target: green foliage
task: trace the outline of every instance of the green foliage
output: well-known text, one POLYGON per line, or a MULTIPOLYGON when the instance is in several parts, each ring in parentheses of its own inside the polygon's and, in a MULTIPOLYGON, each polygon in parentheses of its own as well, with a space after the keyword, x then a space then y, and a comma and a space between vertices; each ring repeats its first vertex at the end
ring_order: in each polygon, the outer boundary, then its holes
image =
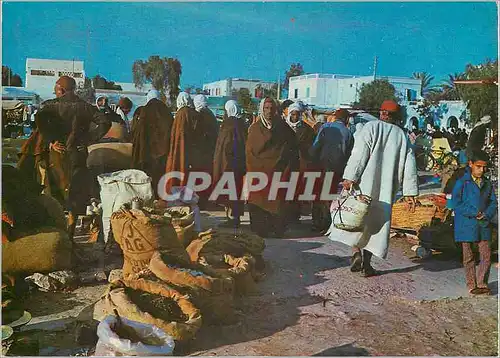
POLYGON ((356 108, 357 107, 372 112, 378 112, 381 105, 385 100, 393 100, 399 103, 399 100, 396 96, 396 91, 393 85, 386 80, 375 80, 371 82, 363 84, 359 90, 359 101, 354 104, 356 108))
POLYGON ((2 65, 2 86, 22 87, 23 85, 21 77, 17 74, 14 74, 10 68, 2 65))
POLYGON ((275 83, 269 89, 261 86, 262 85, 258 85, 257 87, 257 91, 258 95, 256 97, 261 99, 266 97, 270 97, 274 99, 277 99, 278 89, 278 85, 279 84, 275 83))
POLYGON ((431 86, 431 82, 434 80, 434 76, 432 76, 429 74, 425 72, 416 72, 411 76, 416 79, 420 79, 421 81, 421 95, 425 97, 428 93, 432 90, 433 86, 431 86))
POLYGON ((486 60, 483 64, 477 65, 467 64, 463 78, 466 80, 482 80, 490 83, 458 85, 458 89, 462 99, 466 103, 471 116, 472 125, 485 115, 491 115, 492 119, 496 125, 498 118, 498 87, 493 82, 498 80, 498 59, 494 61, 490 60, 486 60))
POLYGON ((156 90, 160 91, 162 95, 166 97, 168 104, 175 103, 177 97, 180 92, 180 76, 182 72, 182 67, 180 62, 175 58, 162 58, 159 56, 150 56, 147 61, 138 60, 134 62, 132 70, 134 83, 138 88, 142 88, 146 82, 150 82, 156 90))
POLYGON ((442 94, 441 99, 444 100, 459 100, 461 99, 461 95, 460 88, 454 82, 454 81, 459 80, 463 80, 464 78, 464 74, 460 73, 456 73, 454 74, 449 74, 448 77, 441 86, 442 90, 442 94))
POLYGON ((93 88, 97 89, 120 90, 121 92, 122 88, 122 87, 118 85, 114 85, 116 84, 112 81, 109 81, 105 78, 99 75, 96 75, 92 80, 93 88))
MULTIPOLYGON (((292 63, 290 66, 289 70, 285 72, 285 78, 283 86, 284 89, 288 90, 289 88, 289 81, 290 77, 299 76, 305 74, 303 67, 300 63, 292 63)), ((276 98, 276 97, 277 96, 273 97, 276 98)))
POLYGON ((254 112, 257 110, 257 106, 252 100, 252 98, 250 92, 247 88, 242 88, 238 90, 233 90, 232 96, 233 94, 233 96, 236 100, 241 108, 247 112, 254 112))

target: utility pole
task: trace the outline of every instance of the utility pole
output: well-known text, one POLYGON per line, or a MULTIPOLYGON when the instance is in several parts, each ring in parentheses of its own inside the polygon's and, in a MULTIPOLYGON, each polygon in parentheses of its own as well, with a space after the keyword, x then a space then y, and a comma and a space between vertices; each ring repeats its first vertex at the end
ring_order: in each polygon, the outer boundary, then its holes
POLYGON ((280 72, 278 72, 278 83, 277 98, 278 102, 280 99, 280 94, 281 90, 280 81, 280 72))
POLYGON ((377 56, 375 56, 374 61, 374 67, 373 74, 374 80, 376 80, 377 70, 377 64, 378 60, 377 56))

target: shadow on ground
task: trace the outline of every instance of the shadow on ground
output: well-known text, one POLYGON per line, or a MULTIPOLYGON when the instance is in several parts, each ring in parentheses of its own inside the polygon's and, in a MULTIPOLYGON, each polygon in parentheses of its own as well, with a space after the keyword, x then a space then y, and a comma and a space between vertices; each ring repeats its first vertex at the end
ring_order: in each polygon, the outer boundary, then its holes
MULTIPOLYGON (((267 275, 264 281, 258 284, 258 291, 255 295, 242 297, 235 305, 239 313, 239 321, 236 325, 217 327, 203 326, 196 339, 177 353, 187 354, 197 351, 205 351, 223 346, 252 341, 271 336, 297 323, 301 315, 300 307, 316 304, 323 301, 322 297, 311 295, 307 288, 327 281, 317 273, 349 265, 348 258, 310 252, 323 246, 322 242, 307 242, 283 239, 284 240, 266 240, 266 249, 264 253, 267 275), (275 258, 272 262, 271 257, 275 258)), ((265 355, 265 352, 258 352, 254 354, 265 355)))
POLYGON ((356 347, 351 344, 346 344, 341 346, 329 348, 313 355, 314 356, 348 356, 352 357, 365 356, 370 356, 370 354, 365 348, 356 347))

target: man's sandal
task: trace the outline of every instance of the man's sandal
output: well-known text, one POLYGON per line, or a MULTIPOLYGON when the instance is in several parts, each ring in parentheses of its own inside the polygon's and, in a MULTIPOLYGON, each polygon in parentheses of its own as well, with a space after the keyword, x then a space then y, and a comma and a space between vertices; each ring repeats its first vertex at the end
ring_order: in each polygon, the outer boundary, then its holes
POLYGON ((469 293, 476 295, 491 295, 491 291, 489 288, 485 287, 476 287, 476 288, 469 290, 469 293))
POLYGON ((366 278, 376 276, 380 274, 378 271, 373 268, 374 267, 369 266, 368 268, 363 268, 361 272, 361 275, 366 278))
POLYGON ((362 269, 362 256, 360 252, 355 252, 351 258, 350 272, 360 272, 362 269))

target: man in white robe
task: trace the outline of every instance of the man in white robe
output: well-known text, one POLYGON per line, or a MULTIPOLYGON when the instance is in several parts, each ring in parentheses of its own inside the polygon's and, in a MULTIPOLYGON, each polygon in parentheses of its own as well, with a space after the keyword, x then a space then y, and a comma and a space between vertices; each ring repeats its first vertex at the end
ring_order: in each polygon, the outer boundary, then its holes
POLYGON ((352 272, 361 272, 366 277, 378 274, 371 265, 372 254, 385 260, 388 250, 392 209, 398 190, 402 187, 403 195, 409 205, 409 210, 413 212, 415 205, 415 198, 418 194, 418 185, 416 164, 413 150, 404 131, 395 124, 399 107, 394 101, 386 101, 381 105, 380 120, 368 122, 362 129, 357 136, 352 153, 344 172, 342 185, 347 190, 359 187, 362 193, 371 197, 372 201, 367 215, 363 232, 348 232, 335 228, 332 223, 330 234, 330 239, 352 246, 354 253, 352 258, 351 267, 352 272))

